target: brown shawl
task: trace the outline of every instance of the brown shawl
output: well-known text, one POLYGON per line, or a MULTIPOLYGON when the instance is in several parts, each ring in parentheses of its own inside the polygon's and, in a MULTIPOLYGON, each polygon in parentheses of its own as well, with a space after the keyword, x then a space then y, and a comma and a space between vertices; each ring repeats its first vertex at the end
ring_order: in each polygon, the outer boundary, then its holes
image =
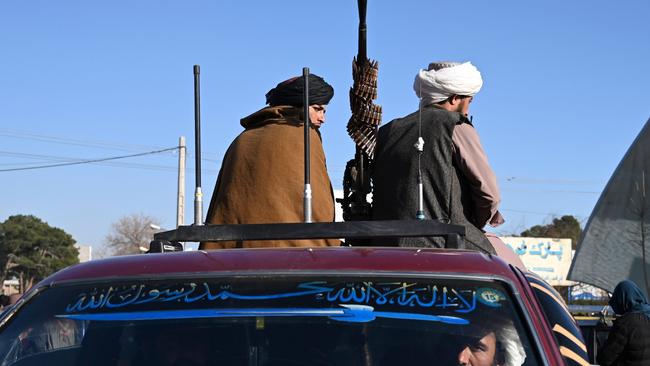
MULTIPOLYGON (((207 215, 206 224, 243 224, 303 222, 304 162, 304 129, 302 125, 300 108, 284 106, 265 107, 240 121, 245 130, 232 143, 225 155, 207 215)), ((312 214, 314 222, 334 222, 334 200, 320 135, 317 129, 311 129, 310 139, 312 202, 312 214)), ((239 248, 246 247, 311 247, 341 244, 338 240, 263 240, 265 241, 225 242, 202 242, 199 249, 239 248)))

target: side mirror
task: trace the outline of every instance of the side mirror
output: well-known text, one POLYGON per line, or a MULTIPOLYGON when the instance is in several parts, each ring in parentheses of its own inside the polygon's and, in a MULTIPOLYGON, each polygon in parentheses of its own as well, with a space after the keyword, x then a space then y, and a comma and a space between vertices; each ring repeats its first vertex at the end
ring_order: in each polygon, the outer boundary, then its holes
POLYGON ((154 240, 150 242, 149 250, 145 253, 153 253, 176 252, 183 252, 183 245, 179 242, 173 242, 162 240, 154 240))

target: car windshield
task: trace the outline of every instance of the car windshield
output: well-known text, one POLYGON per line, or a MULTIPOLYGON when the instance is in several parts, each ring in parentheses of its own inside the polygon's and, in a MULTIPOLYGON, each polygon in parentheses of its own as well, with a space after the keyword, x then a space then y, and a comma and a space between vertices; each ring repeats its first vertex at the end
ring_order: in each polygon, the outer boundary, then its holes
POLYGON ((465 358, 485 361, 487 365, 538 365, 539 359, 517 306, 503 282, 491 280, 468 280, 429 278, 378 278, 338 277, 330 278, 270 276, 156 281, 136 281, 58 286, 42 291, 5 322, 0 334, 0 365, 111 365, 122 366, 291 365, 402 365, 406 364, 457 365, 465 358))

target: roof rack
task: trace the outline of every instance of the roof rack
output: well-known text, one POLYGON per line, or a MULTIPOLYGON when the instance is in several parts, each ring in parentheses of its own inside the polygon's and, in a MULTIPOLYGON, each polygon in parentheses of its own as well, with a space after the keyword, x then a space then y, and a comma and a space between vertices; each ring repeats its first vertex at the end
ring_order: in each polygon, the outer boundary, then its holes
POLYGON ((224 241, 267 240, 332 239, 342 238, 349 239, 389 238, 400 237, 441 237, 445 239, 445 248, 454 249, 462 248, 463 241, 466 231, 464 226, 446 224, 431 220, 388 220, 384 221, 319 222, 315 223, 285 223, 263 224, 209 225, 198 225, 181 226, 174 230, 156 233, 149 252, 182 251, 182 246, 175 244, 179 242, 224 241))

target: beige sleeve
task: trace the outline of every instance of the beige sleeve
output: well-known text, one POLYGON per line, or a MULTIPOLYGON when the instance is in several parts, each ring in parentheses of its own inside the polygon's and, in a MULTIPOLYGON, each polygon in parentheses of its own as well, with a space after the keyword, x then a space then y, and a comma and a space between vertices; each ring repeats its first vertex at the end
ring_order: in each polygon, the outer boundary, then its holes
POLYGON ((488 224, 495 227, 505 222, 498 210, 498 206, 500 202, 500 195, 495 174, 490 166, 486 155, 482 147, 479 136, 474 127, 466 123, 455 126, 452 137, 454 148, 454 161, 464 177, 465 177, 470 188, 474 210, 476 224, 481 228, 488 224))

